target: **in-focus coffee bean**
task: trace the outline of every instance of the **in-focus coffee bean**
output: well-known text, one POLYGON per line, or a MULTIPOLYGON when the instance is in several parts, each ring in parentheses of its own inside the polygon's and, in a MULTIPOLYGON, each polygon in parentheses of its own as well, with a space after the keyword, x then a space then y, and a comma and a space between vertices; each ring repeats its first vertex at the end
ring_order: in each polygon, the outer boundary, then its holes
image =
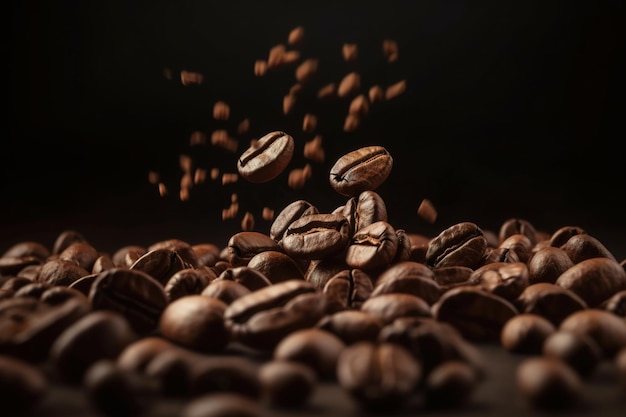
POLYGON ((267 134, 261 138, 252 146, 242 153, 237 162, 237 168, 240 175, 245 179, 253 183, 264 183, 272 180, 282 173, 292 159, 294 148, 294 141, 292 136, 282 131, 275 131, 267 134))
POLYGON ((393 164, 393 159, 389 153, 384 147, 378 146, 368 146, 349 152, 338 159, 330 170, 330 185, 337 192, 342 195, 350 197, 355 196, 364 191, 369 191, 377 189, 388 177, 391 171, 393 164))

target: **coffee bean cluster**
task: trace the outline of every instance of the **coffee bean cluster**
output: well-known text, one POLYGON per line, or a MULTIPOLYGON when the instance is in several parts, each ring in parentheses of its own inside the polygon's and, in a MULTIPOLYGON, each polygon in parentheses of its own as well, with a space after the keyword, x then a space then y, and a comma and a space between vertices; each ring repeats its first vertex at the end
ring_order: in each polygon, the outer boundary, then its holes
MULTIPOLYGON (((393 157, 383 146, 366 146, 339 157, 329 172, 329 187, 345 198, 345 203, 330 212, 321 212, 311 201, 297 200, 280 209, 267 233, 246 230, 233 234, 223 248, 212 242, 190 243, 173 238, 146 246, 126 245, 108 254, 97 249, 79 231, 65 230, 50 247, 35 241, 17 242, 0 257, 0 392, 4 396, 3 409, 14 413, 37 407, 55 382, 84 388, 92 405, 107 415, 137 415, 149 411, 162 397, 182 400, 182 416, 263 415, 267 410, 304 409, 320 385, 334 382, 364 410, 390 411, 461 407, 469 403, 477 387, 488 377, 479 344, 498 345, 513 355, 526 355, 514 374, 520 395, 533 408, 575 407, 582 398, 585 383, 603 361, 613 366, 615 391, 626 393, 626 259, 619 262, 600 241, 576 226, 565 226, 551 233, 537 231, 528 220, 513 218, 504 222, 496 233, 471 222, 454 223, 435 236, 423 236, 389 224, 386 204, 375 189, 385 181, 393 166, 393 157)), ((262 140, 240 159, 240 172, 251 181, 263 182, 285 168, 284 154, 291 137, 281 131, 262 140)))

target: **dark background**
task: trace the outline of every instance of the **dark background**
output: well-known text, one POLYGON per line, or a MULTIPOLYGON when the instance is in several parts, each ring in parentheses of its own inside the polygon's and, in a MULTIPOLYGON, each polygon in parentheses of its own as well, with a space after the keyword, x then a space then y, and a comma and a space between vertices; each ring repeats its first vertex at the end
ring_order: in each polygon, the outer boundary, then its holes
POLYGON ((386 201, 391 224, 412 232, 434 235, 458 221, 471 221, 496 232, 504 220, 514 217, 528 219, 536 228, 550 233, 564 225, 578 225, 603 242, 620 260, 626 257, 626 219, 623 200, 626 175, 623 133, 623 94, 624 7, 621 1, 500 1, 269 2, 199 1, 13 2, 9 42, 8 121, 0 158, 0 251, 21 240, 34 239, 50 245, 63 229, 80 230, 97 248, 107 251, 132 243, 146 245, 160 239, 173 238, 224 245, 230 235, 240 230, 239 219, 247 209, 257 217, 256 230, 268 233, 270 223, 259 218, 264 205, 277 210, 300 197, 328 212, 347 201, 331 189, 327 180, 330 167, 343 153, 367 145, 384 145, 394 157, 394 168, 386 183, 377 190, 386 201), (191 131, 233 127, 246 116, 253 126, 234 155, 209 147, 193 154, 198 164, 233 172, 238 154, 246 148, 248 139, 281 129, 295 136, 297 150, 290 168, 303 166, 302 145, 314 136, 301 131, 301 116, 307 109, 319 115, 327 161, 312 164, 313 177, 303 190, 289 190, 285 173, 270 184, 253 186, 242 181, 224 188, 213 181, 193 189, 190 202, 177 201, 178 155, 187 151, 191 131), (282 97, 295 81, 292 68, 254 77, 254 60, 264 59, 272 46, 285 42, 290 29, 302 24, 308 32, 302 55, 320 58, 320 70, 311 86, 339 80, 352 69, 361 72, 365 87, 407 79, 406 94, 374 109, 359 131, 350 134, 340 131, 348 100, 335 100, 325 104, 305 99, 292 116, 281 115, 282 97), (416 210, 422 198, 429 198, 440 212, 433 226, 416 217, 416 210), (399 42, 399 60, 391 65, 383 61, 380 46, 386 37, 399 42), (240 194, 240 217, 222 223, 220 210, 228 206, 231 192, 240 194), (170 196, 162 199, 146 178, 149 170, 159 171, 170 188, 170 196), (227 122, 212 120, 212 105, 220 99, 231 104, 232 119, 227 122), (341 61, 341 44, 356 41, 362 54, 356 63, 341 61), (203 73, 204 84, 184 87, 178 76, 181 69, 203 73), (175 75, 170 81, 162 75, 166 67, 175 75))

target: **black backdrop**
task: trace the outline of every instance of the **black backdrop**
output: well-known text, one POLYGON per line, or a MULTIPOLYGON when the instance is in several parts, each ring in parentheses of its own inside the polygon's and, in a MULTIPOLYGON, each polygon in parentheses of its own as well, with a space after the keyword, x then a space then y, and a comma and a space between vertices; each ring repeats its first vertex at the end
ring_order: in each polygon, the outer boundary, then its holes
MULTIPOLYGON (((618 1, 487 1, 281 2, 187 1, 13 2, 9 54, 9 118, 2 145, 0 238, 3 249, 20 240, 36 239, 48 244, 63 230, 72 228, 83 232, 95 246, 107 251, 129 243, 145 244, 171 237, 222 244, 240 228, 238 219, 222 223, 220 215, 232 192, 239 193, 241 212, 252 211, 257 219, 256 231, 268 232, 270 223, 260 219, 260 209, 266 205, 278 210, 297 197, 307 199, 324 211, 331 210, 346 201, 328 186, 328 169, 342 153, 369 144, 385 145, 394 158, 394 169, 379 191, 387 203, 392 225, 430 236, 457 222, 468 220, 495 231, 509 217, 525 218, 547 233, 565 225, 579 225, 606 244, 622 260, 625 256, 626 218, 622 203, 626 176, 623 134, 623 39, 624 5, 618 1), (348 134, 340 129, 348 102, 312 103, 310 109, 319 115, 326 153, 325 163, 312 163, 313 177, 302 190, 289 190, 285 174, 270 184, 255 186, 241 182, 223 188, 213 181, 193 189, 190 202, 177 201, 178 155, 187 151, 190 132, 200 130, 209 133, 225 124, 212 119, 211 110, 217 99, 231 104, 233 122, 249 116, 253 138, 275 129, 292 133, 299 147, 313 136, 301 131, 301 112, 289 117, 281 114, 282 97, 294 82, 293 68, 274 72, 264 77, 254 77, 254 60, 266 58, 270 47, 285 42, 290 29, 302 24, 309 35, 302 54, 321 59, 317 81, 338 81, 349 71, 358 70, 369 85, 407 79, 407 91, 400 97, 373 110, 359 131, 348 134), (415 210, 422 198, 429 198, 440 212, 433 226, 419 219, 415 210), (380 46, 385 37, 398 41, 399 61, 389 65, 381 60, 380 46), (159 171, 173 192, 163 199, 146 177, 149 170, 159 171), (348 63, 341 61, 341 44, 354 41, 361 48, 359 61, 348 63), (178 75, 181 70, 197 71, 205 76, 202 85, 182 86, 178 75), (166 67, 175 75, 170 81, 163 76, 166 67)), ((237 156, 209 148, 196 155, 198 162, 232 172, 237 156)), ((299 152, 291 163, 295 168, 306 163, 299 152)))

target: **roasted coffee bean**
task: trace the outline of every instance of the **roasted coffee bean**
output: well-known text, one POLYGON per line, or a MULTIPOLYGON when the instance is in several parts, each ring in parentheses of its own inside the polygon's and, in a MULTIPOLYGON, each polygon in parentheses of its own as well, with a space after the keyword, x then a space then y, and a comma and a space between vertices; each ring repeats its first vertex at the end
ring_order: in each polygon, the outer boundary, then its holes
POLYGON ((483 260, 483 265, 494 263, 516 263, 520 262, 520 258, 517 254, 514 249, 501 247, 495 248, 490 248, 488 247, 485 253, 485 257, 483 260))
POLYGON ((271 360, 261 365, 258 371, 259 378, 262 389, 262 399, 270 408, 289 409, 299 408, 307 405, 315 390, 318 379, 315 372, 308 366, 296 361, 276 360, 271 360))
POLYGON ((9 289, 4 289, 0 288, 0 301, 7 299, 12 298, 14 294, 14 291, 9 289))
POLYGON ((511 251, 514 251, 518 258, 519 258, 519 262, 526 263, 530 257, 532 252, 532 249, 534 245, 530 239, 526 235, 522 234, 514 234, 505 239, 497 248, 503 249, 507 249, 511 251))
POLYGON ((527 287, 514 302, 520 312, 538 315, 547 319, 556 326, 559 326, 564 319, 574 312, 586 309, 587 305, 583 299, 570 290, 553 284, 545 283, 537 283, 527 287))
POLYGON ((392 261, 392 264, 408 261, 411 259, 411 242, 407 232, 403 229, 396 229, 396 234, 398 243, 396 253, 392 261))
POLYGON ((556 247, 560 247, 566 243, 572 236, 578 235, 587 233, 583 229, 577 226, 563 226, 554 232, 550 237, 549 242, 550 246, 556 247))
POLYGON ((243 285, 235 281, 216 279, 209 284, 201 293, 201 295, 216 298, 227 304, 231 304, 235 300, 243 296, 252 293, 249 289, 243 285))
POLYGON ((40 259, 43 263, 51 255, 50 250, 44 245, 38 242, 34 241, 24 241, 15 244, 8 248, 0 257, 1 258, 19 258, 34 257, 40 259))
POLYGON ((116 312, 106 311, 96 311, 88 314, 65 329, 50 347, 50 357, 55 369, 61 377, 70 382, 80 382, 88 368, 99 359, 114 359, 130 344, 136 340, 136 335, 125 318, 116 312))
POLYGON ((477 386, 477 379, 475 371, 467 364, 461 361, 451 360, 443 363, 434 368, 428 375, 425 382, 425 394, 427 407, 432 408, 453 408, 466 404, 477 386))
POLYGON ((332 278, 339 272, 350 269, 345 263, 344 259, 333 258, 328 259, 316 260, 311 261, 305 273, 305 280, 311 284, 317 289, 322 290, 331 278, 332 278))
POLYGON ((110 256, 106 255, 99 255, 94 262, 90 272, 93 274, 97 274, 105 270, 112 268, 116 266, 110 256))
POLYGON ((616 293, 600 305, 600 308, 604 309, 616 315, 626 318, 626 290, 623 290, 616 293))
POLYGON ((193 366, 197 366, 197 362, 204 360, 204 357, 195 356, 183 348, 175 347, 163 350, 157 353, 145 366, 145 374, 159 382, 161 387, 161 391, 164 396, 171 397, 175 397, 188 398, 192 392, 191 383, 193 366))
POLYGON ((422 298, 409 294, 393 293, 391 294, 385 294, 374 297, 370 297, 361 307, 361 311, 368 313, 379 319, 385 324, 387 324, 400 317, 432 317, 429 305, 422 298))
POLYGON ((258 402, 243 395, 229 392, 221 392, 217 393, 207 394, 199 397, 185 404, 180 413, 180 417, 261 417, 261 407, 258 402))
POLYGON ((534 253, 528 263, 529 277, 529 282, 532 284, 542 282, 551 283, 555 283, 561 274, 574 265, 572 261, 564 250, 560 248, 551 246, 547 246, 534 253))
POLYGON ((320 328, 311 328, 298 330, 290 334, 281 340, 274 350, 273 355, 274 360, 294 361, 306 365, 315 371, 319 380, 334 380, 336 376, 337 359, 345 347, 345 343, 338 337, 332 333, 320 328))
POLYGON ((321 259, 340 253, 346 246, 349 239, 349 225, 345 217, 339 214, 312 214, 300 218, 292 223, 285 232, 281 241, 281 245, 285 252, 292 257, 311 260, 321 259))
POLYGON ((187 268, 178 253, 167 249, 154 249, 147 252, 131 265, 129 269, 135 271, 140 271, 150 276, 162 285, 165 285, 170 278, 175 274, 180 271, 187 268))
POLYGON ((115 251, 112 256, 113 263, 118 267, 124 267, 128 268, 138 259, 148 251, 147 249, 141 246, 137 245, 128 245, 120 248, 115 251))
POLYGON ((350 225, 352 234, 367 226, 379 221, 387 221, 388 217, 385 202, 379 194, 373 191, 368 190, 361 193, 356 197, 350 198, 343 208, 342 214, 347 218, 350 225))
POLYGON ((30 257, 14 258, 4 257, 0 258, 0 275, 15 275, 17 274, 26 267, 32 265, 39 265, 43 262, 39 258, 32 256, 28 256, 30 257))
POLYGON ((571 237, 560 247, 568 256, 574 264, 580 263, 583 260, 595 258, 607 258, 616 261, 616 259, 612 253, 596 238, 587 234, 579 234, 571 237))
POLYGON ((393 227, 385 221, 378 221, 362 228, 354 234, 350 240, 346 251, 345 260, 350 267, 367 271, 386 267, 390 265, 396 254, 398 246, 397 236, 393 227))
POLYGON ((129 344, 121 351, 116 360, 117 367, 123 370, 127 370, 137 372, 144 372, 149 363, 160 353, 175 348, 174 344, 168 340, 160 336, 148 336, 139 339, 129 344))
POLYGON ((21 287, 15 292, 14 297, 30 297, 34 298, 39 299, 44 292, 48 289, 54 287, 51 285, 46 283, 36 282, 32 282, 28 284, 21 287))
POLYGON ((581 333, 558 330, 547 337, 543 343, 542 352, 543 356, 556 358, 568 364, 583 378, 588 378, 598 366, 603 358, 602 350, 592 338, 581 333))
POLYGON ((446 229, 436 237, 430 241, 426 255, 426 264, 432 267, 453 266, 463 266, 474 268, 478 266, 484 257, 487 247, 487 243, 482 231, 476 224, 469 222, 463 222, 454 225, 446 229))
POLYGON ((544 342, 550 335, 556 331, 555 326, 548 320, 538 315, 533 314, 523 313, 513 317, 506 322, 502 329, 500 338, 501 344, 506 350, 514 353, 531 354, 541 354, 544 342))
POLYGON ((294 142, 293 137, 286 133, 281 131, 275 131, 267 134, 261 138, 252 146, 242 153, 238 160, 237 167, 239 174, 248 181, 254 183, 264 183, 272 180, 282 173, 292 159, 294 148, 294 142))
POLYGON ((96 249, 90 244, 86 242, 73 242, 59 254, 58 259, 70 261, 75 263, 82 268, 90 272, 96 260, 100 255, 96 249))
POLYGON ((367 409, 378 409, 387 412, 394 409, 399 409, 410 399, 421 380, 422 374, 421 366, 405 348, 391 343, 376 344, 371 342, 360 342, 345 348, 339 356, 337 364, 337 378, 340 386, 345 390, 363 407, 367 409))
POLYGON ((498 237, 499 245, 511 236, 517 234, 521 234, 527 237, 531 243, 531 245, 535 245, 538 241, 537 237, 537 233, 535 228, 528 220, 517 218, 511 218, 502 223, 498 233, 498 237))
POLYGON ((346 345, 350 345, 360 341, 365 341, 376 342, 379 333, 384 326, 383 321, 371 314, 364 311, 356 310, 343 310, 326 316, 319 321, 316 326, 317 327, 333 334, 342 340, 346 345))
POLYGON ((209 393, 220 392, 230 392, 240 394, 252 399, 259 399, 261 392, 261 388, 258 376, 258 366, 253 360, 246 357, 236 356, 230 356, 221 358, 213 357, 205 357, 201 360, 195 360, 191 368, 190 383, 190 393, 193 397, 209 393))
POLYGON ((25 414, 34 409, 38 406, 48 393, 50 389, 50 385, 44 373, 37 367, 28 362, 12 356, 0 355, 0 398, 2 398, 2 412, 9 416, 25 414))
POLYGON ((473 272, 472 268, 461 266, 453 266, 449 267, 437 267, 429 269, 432 271, 434 281, 438 283, 442 292, 444 292, 456 286, 469 285, 469 278, 473 272))
POLYGON ((73 243, 78 242, 87 242, 86 238, 79 232, 75 230, 65 230, 58 235, 53 245, 51 253, 53 255, 58 255, 73 243))
POLYGON ((13 277, 8 279, 3 283, 1 288, 5 290, 10 290, 14 292, 14 293, 18 291, 23 287, 27 286, 33 283, 33 281, 27 278, 21 277, 13 277))
POLYGON ((626 347, 617 354, 615 359, 615 363, 617 370, 619 383, 622 393, 626 393, 626 347))
POLYGON ((89 303, 87 296, 81 292, 75 289, 67 287, 59 286, 54 286, 49 288, 41 294, 40 301, 51 306, 55 306, 60 305, 64 303, 69 300, 76 299, 80 300, 86 304, 89 303))
POLYGON ((434 280, 435 276, 432 270, 423 264, 411 261, 405 261, 394 264, 381 273, 376 280, 374 288, 371 294, 371 298, 382 294, 399 293, 403 293, 418 296, 431 305, 437 301, 441 295, 442 291, 438 283, 434 280))
POLYGON ((71 261, 59 259, 52 259, 42 265, 37 281, 47 283, 51 285, 56 285, 69 286, 82 277, 89 275, 89 272, 84 268, 71 261))
POLYGON ((533 357, 524 360, 518 366, 516 373, 516 382, 519 392, 531 407, 539 409, 572 409, 580 399, 583 389, 583 385, 580 378, 572 368, 564 362, 554 358, 546 357, 533 357))
POLYGON ((281 250, 276 241, 263 233, 251 231, 244 231, 235 234, 229 239, 227 247, 228 261, 232 266, 246 266, 250 259, 257 254, 268 250, 277 251, 281 251, 281 250))
POLYGON ((445 292, 432 308, 432 314, 437 320, 451 324, 466 338, 473 341, 495 342, 499 340, 502 328, 506 322, 518 313, 517 309, 510 302, 503 298, 475 287, 458 287, 445 292))
POLYGON ((179 239, 166 239, 168 240, 158 241, 147 247, 147 252, 164 249, 169 251, 176 252, 185 264, 185 268, 191 267, 195 268, 199 267, 197 255, 190 244, 179 239))
POLYGON ((106 415, 115 416, 129 416, 138 415, 149 407, 156 399, 159 392, 159 388, 155 381, 148 378, 144 375, 128 370, 118 369, 113 359, 103 359, 97 361, 89 367, 85 374, 83 385, 90 403, 106 415))
POLYGON ((244 286, 253 292, 259 289, 267 287, 272 285, 272 283, 264 274, 257 270, 247 266, 239 266, 241 267, 229 268, 222 272, 215 280, 228 280, 237 282, 244 286))
POLYGON ((247 267, 257 271, 263 275, 273 284, 292 279, 304 279, 304 274, 298 263, 288 255, 279 251, 264 251, 252 257, 248 263, 247 267))
POLYGON ((614 260, 607 258, 593 258, 584 260, 576 264, 561 274, 561 276, 557 279, 556 284, 572 291, 581 297, 591 308, 596 307, 619 291, 626 290, 626 271, 614 260))
POLYGON ((372 281, 368 274, 363 271, 356 269, 346 269, 336 274, 328 280, 322 291, 328 298, 331 303, 335 303, 340 310, 351 308, 359 309, 363 303, 370 297, 373 289, 372 281))
POLYGON ((67 288, 78 291, 82 293, 86 296, 89 296, 90 291, 93 283, 100 274, 90 274, 82 277, 71 283, 67 288))
POLYGON ((361 192, 374 190, 380 186, 387 178, 391 171, 393 163, 393 159, 389 153, 384 147, 378 146, 367 146, 350 152, 339 158, 331 168, 329 178, 331 187, 337 192, 342 195, 350 197, 360 194, 361 192))
POLYGON ((426 264, 426 256, 428 249, 429 244, 431 239, 425 236, 413 233, 409 233, 408 235, 410 242, 410 253, 409 260, 415 262, 422 263, 426 264))
POLYGON ((119 268, 113 268, 99 274, 91 286, 89 297, 94 310, 108 310, 116 312, 126 317, 132 328, 140 335, 144 335, 156 329, 158 325, 158 321, 162 312, 168 304, 167 297, 160 283, 147 274, 138 270, 119 268))
POLYGON ((292 223, 302 217, 312 214, 320 214, 317 208, 309 202, 305 200, 297 200, 284 207, 274 220, 270 228, 269 237, 278 242, 280 242, 285 232, 292 223))
POLYGON ((219 259, 220 254, 220 250, 215 244, 207 243, 202 243, 198 244, 192 245, 192 249, 195 253, 198 260, 198 266, 213 266, 219 259))
POLYGON ((477 286, 491 293, 512 301, 516 300, 529 284, 529 273, 526 264, 520 262, 516 263, 510 263, 502 262, 488 264, 475 270, 471 275, 469 279, 469 285, 477 286))
POLYGON ((211 269, 207 268, 186 268, 175 273, 164 285, 164 291, 170 302, 185 296, 190 295, 200 294, 209 284, 213 280, 217 277, 211 269))
POLYGON ((559 326, 559 330, 569 331, 591 337, 598 345, 602 350, 604 357, 611 358, 621 349, 626 345, 626 321, 619 317, 607 311, 596 309, 587 309, 585 310, 576 312, 567 317, 559 326))
POLYGON ((31 264, 33 265, 28 265, 21 269, 16 275, 18 277, 27 278, 31 280, 32 281, 36 281, 38 276, 39 276, 40 271, 43 264, 31 264))
POLYGON ((229 335, 224 323, 224 315, 227 305, 218 299, 201 295, 188 295, 171 302, 162 312, 159 323, 159 329, 161 334, 170 341, 194 350, 200 351, 215 352, 223 350, 229 341, 229 335))

